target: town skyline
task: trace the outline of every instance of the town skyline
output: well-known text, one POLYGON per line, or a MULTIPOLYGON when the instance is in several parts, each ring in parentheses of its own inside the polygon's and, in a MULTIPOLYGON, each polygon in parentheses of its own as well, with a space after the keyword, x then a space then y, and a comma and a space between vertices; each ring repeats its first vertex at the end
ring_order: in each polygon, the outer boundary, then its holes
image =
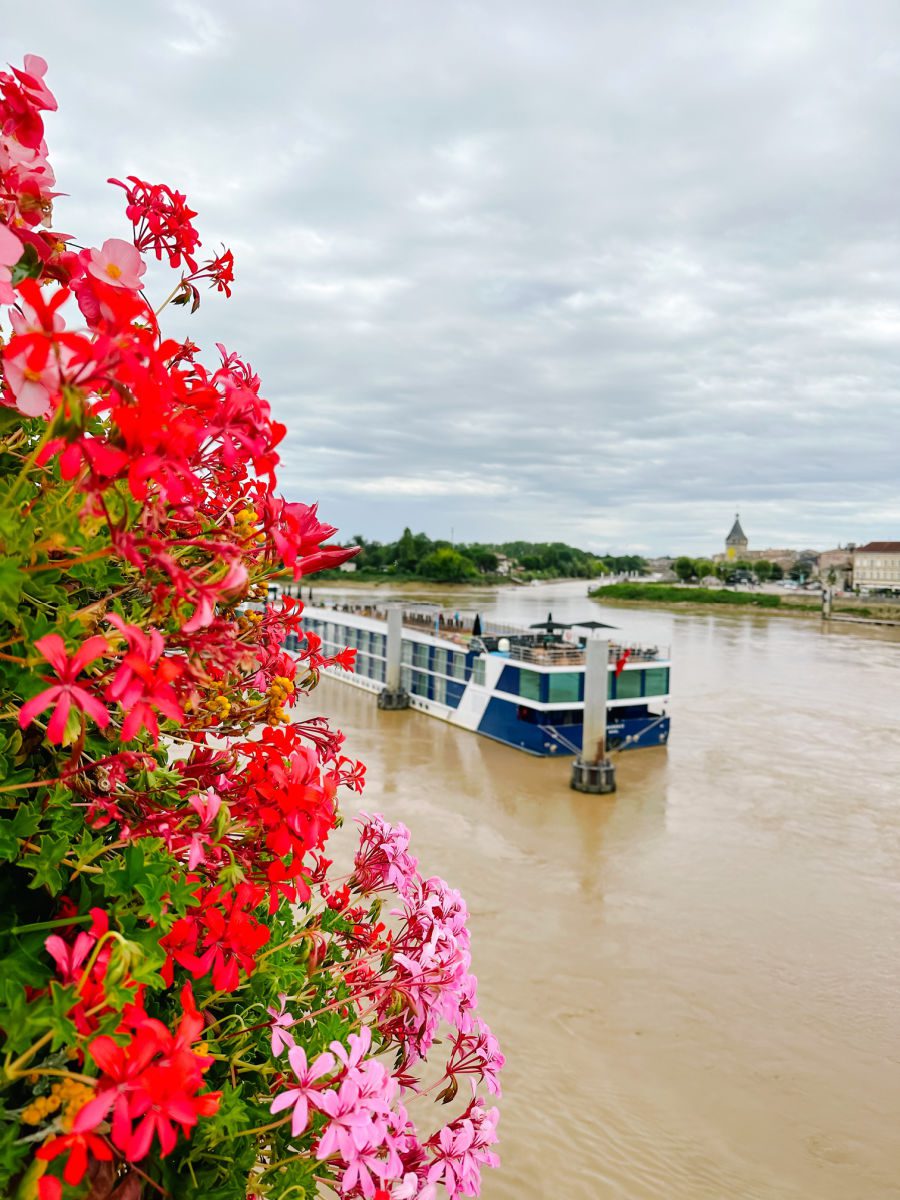
MULTIPOLYGON (((681 554, 710 558, 722 555, 729 529, 737 515, 744 524, 744 517, 737 512, 723 526, 717 539, 704 540, 705 535, 697 533, 687 535, 675 546, 658 550, 646 550, 634 545, 621 545, 609 543, 581 544, 569 537, 538 537, 530 532, 527 538, 521 534, 494 538, 485 536, 461 537, 453 527, 445 533, 424 528, 410 521, 383 537, 370 534, 363 529, 340 531, 335 540, 347 545, 356 537, 363 537, 366 541, 388 544, 398 541, 406 528, 414 534, 423 533, 434 542, 446 542, 453 546, 472 545, 498 546, 517 541, 536 543, 560 542, 600 557, 638 555, 650 559, 676 557, 681 554), (701 548, 693 549, 695 543, 701 548)), ((868 534, 841 543, 820 538, 813 542, 791 542, 783 538, 776 540, 759 537, 747 538, 750 552, 758 557, 764 550, 823 553, 881 540, 895 540, 890 537, 884 539, 868 534)))

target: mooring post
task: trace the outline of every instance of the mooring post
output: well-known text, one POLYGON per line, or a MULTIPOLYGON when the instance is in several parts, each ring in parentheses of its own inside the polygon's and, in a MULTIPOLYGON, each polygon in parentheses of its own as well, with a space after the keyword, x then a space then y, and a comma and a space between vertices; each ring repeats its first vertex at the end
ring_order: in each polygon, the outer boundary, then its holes
POLYGON ((399 710, 409 708, 410 696, 401 685, 401 670, 403 625, 402 608, 398 605, 390 605, 387 612, 386 660, 385 688, 378 695, 377 704, 380 709, 391 710, 399 710))
POLYGON ((585 650, 584 697, 582 750, 572 767, 571 788, 585 793, 605 794, 616 792, 615 768, 606 755, 606 730, 609 664, 609 640, 587 638, 585 650))

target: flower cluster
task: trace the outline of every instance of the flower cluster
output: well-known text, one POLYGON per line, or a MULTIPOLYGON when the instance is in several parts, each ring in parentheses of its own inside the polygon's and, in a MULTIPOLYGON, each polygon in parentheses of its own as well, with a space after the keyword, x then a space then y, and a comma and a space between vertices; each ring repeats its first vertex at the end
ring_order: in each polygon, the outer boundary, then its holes
POLYGON ((0 74, 0 1039, 3 1045, 0 1193, 49 1200, 140 1200, 151 1195, 227 1200, 313 1194, 322 1182, 348 1200, 477 1195, 482 1166, 495 1164, 496 1115, 477 1092, 498 1093, 503 1056, 477 1010, 465 903, 445 882, 420 874, 405 827, 363 815, 353 872, 339 877, 325 854, 343 795, 362 792, 365 768, 345 753, 344 736, 307 708, 321 673, 336 665, 353 670, 355 650, 326 655, 294 598, 269 599, 280 579, 298 580, 350 557, 312 505, 283 499, 275 489, 282 436, 251 365, 222 345, 209 366, 195 343, 167 338, 159 320, 168 303, 198 305, 200 281, 229 297, 235 265, 228 249, 202 262, 195 212, 180 191, 131 176, 124 182, 126 233, 85 248, 52 229, 55 182, 44 137, 44 116, 56 109, 42 58, 0 74), (401 1099, 411 1089, 452 1103, 464 1078, 472 1088, 463 1111, 429 1132, 417 1130, 401 1099), (145 293, 148 254, 182 272, 167 301, 155 308, 145 293))
MULTIPOLYGON (((372 1030, 367 1026, 348 1039, 349 1051, 336 1041, 311 1064, 290 1031, 299 1023, 285 1007, 287 996, 280 996, 280 1008, 270 1008, 273 1056, 286 1053, 292 1076, 270 1106, 273 1114, 291 1107, 293 1135, 306 1131, 313 1109, 324 1117, 316 1132, 316 1157, 340 1162, 344 1191, 357 1187, 364 1196, 429 1196, 432 1183, 442 1181, 450 1197, 480 1194, 480 1165, 496 1165, 496 1155, 487 1149, 496 1139, 497 1110, 486 1111, 475 1095, 465 1114, 422 1142, 399 1099, 401 1088, 421 1090, 422 1081, 411 1072, 414 1064, 424 1061, 442 1019, 455 1027, 444 1071, 428 1090, 443 1086, 438 1099, 452 1101, 465 1074, 499 1095, 498 1075, 505 1061, 494 1036, 472 1012, 477 1005, 476 981, 470 973, 465 907, 459 895, 438 878, 423 879, 409 850, 409 831, 402 825, 392 827, 381 815, 360 816, 361 836, 350 887, 361 897, 393 891, 404 903, 393 915, 401 919, 395 931, 369 925, 370 938, 361 937, 358 927, 346 941, 347 955, 342 971, 368 999, 382 1052, 394 1046, 399 1050, 397 1075, 391 1077, 372 1050, 372 1030), (378 955, 380 971, 370 969, 373 949, 378 955)), ((361 912, 348 909, 348 916, 359 919, 361 912)))

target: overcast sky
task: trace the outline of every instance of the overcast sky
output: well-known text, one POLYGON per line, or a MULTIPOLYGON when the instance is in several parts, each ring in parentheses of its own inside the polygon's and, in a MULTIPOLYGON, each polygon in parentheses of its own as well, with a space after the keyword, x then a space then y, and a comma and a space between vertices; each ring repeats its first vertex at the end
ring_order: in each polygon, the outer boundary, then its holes
POLYGON ((61 111, 47 121, 51 154, 62 191, 54 223, 89 244, 128 233, 120 192, 103 181, 131 173, 180 187, 194 203, 205 248, 233 247, 238 281, 231 302, 210 294, 193 320, 175 312, 168 327, 209 347, 221 340, 254 363, 278 417, 288 425, 281 484, 292 499, 315 500, 344 534, 394 539, 405 525, 455 540, 559 539, 596 550, 708 552, 719 548, 738 508, 751 546, 826 546, 900 535, 900 3, 791 0, 735 4, 714 0, 495 0, 479 3, 428 0, 148 2, 43 0, 4 12, 3 49, 13 63, 27 50, 46 56, 61 111))

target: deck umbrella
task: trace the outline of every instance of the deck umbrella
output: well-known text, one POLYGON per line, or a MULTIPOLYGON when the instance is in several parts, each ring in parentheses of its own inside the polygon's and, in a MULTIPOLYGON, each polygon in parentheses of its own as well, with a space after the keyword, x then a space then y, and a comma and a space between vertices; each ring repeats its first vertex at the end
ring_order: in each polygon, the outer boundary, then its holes
POLYGON ((550 612, 546 621, 531 624, 528 628, 535 629, 541 629, 550 632, 557 630, 571 628, 571 625, 567 623, 553 620, 552 612, 550 612))

